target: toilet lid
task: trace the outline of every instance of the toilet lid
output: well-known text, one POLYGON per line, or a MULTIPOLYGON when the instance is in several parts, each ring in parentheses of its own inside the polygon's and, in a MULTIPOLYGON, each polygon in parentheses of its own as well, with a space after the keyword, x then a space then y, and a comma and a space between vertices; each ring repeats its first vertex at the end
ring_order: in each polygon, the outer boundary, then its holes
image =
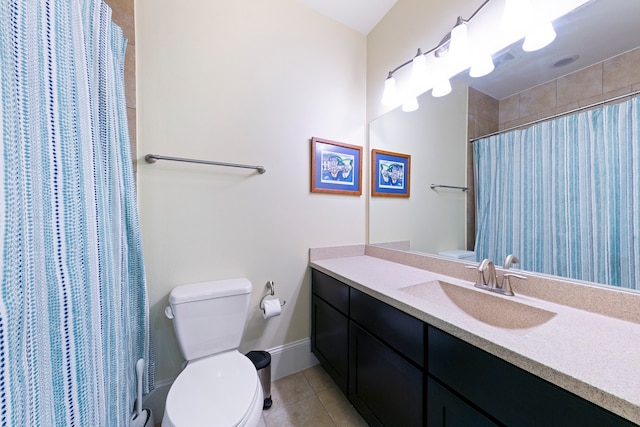
POLYGON ((255 367, 247 357, 235 350, 190 362, 175 380, 171 387, 166 401, 165 416, 172 426, 236 426, 242 423, 249 413, 254 404, 260 389, 260 384, 255 367))

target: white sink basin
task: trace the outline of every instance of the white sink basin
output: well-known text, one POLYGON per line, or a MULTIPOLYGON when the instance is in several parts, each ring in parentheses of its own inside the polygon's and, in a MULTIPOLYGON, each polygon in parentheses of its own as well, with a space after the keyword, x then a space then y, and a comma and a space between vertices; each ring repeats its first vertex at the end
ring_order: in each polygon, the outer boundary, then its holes
POLYGON ((516 301, 509 297, 502 296, 472 287, 466 287, 437 280, 402 288, 399 290, 438 305, 446 305, 448 309, 465 314, 485 324, 504 329, 513 330, 530 329, 544 324, 552 319, 556 313, 516 301))

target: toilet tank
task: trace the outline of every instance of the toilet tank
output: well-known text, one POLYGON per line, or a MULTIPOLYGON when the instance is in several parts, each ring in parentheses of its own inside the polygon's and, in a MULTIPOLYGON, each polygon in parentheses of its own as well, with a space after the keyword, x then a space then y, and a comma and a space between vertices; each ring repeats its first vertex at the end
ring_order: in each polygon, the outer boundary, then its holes
POLYGON ((252 286, 250 281, 245 278, 237 278, 184 285, 174 288, 169 295, 170 309, 167 310, 167 316, 172 317, 174 329, 182 356, 188 361, 229 350, 235 349, 239 346, 243 333, 249 305, 252 286))

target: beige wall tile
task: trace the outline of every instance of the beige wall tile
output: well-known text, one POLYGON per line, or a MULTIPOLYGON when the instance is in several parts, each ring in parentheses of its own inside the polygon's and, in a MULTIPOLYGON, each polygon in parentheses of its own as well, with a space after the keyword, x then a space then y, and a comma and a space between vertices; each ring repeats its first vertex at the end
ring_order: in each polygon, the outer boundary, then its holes
POLYGON ((603 67, 602 62, 592 66, 568 75, 557 80, 557 106, 562 106, 576 102, 586 97, 590 97, 598 95, 602 93, 602 83, 603 67))
MULTIPOLYGON (((560 78, 556 80, 556 106, 540 109, 545 104, 539 99, 545 95, 530 92, 537 89, 541 86, 500 101, 499 130, 503 130, 526 123, 532 120, 543 119, 558 114, 566 112, 633 91, 640 90, 640 72, 636 71, 640 66, 640 48, 560 78), (516 117, 513 110, 516 106, 520 115, 516 117), (518 103, 512 98, 519 97, 518 103)), ((555 82, 550 82, 545 85, 550 85, 555 82)))
POLYGON ((128 108, 136 108, 136 91, 135 68, 135 44, 128 43, 125 55, 125 63, 124 70, 125 86, 125 90, 126 104, 128 108))
POLYGON ((500 130, 510 129, 511 128, 520 126, 535 120, 537 120, 537 115, 533 115, 531 116, 523 117, 518 119, 507 122, 504 123, 504 127, 500 130))
POLYGON ((588 98, 583 99, 579 101, 579 107, 583 107, 596 103, 603 101, 605 98, 605 94, 600 94, 602 95, 599 95, 588 98))
POLYGON ((134 0, 105 0, 105 2, 112 10, 112 21, 122 28, 124 36, 128 39, 127 48, 125 54, 124 74, 125 84, 125 98, 127 110, 127 116, 134 173, 137 173, 137 152, 136 129, 136 91, 135 68, 135 46, 134 15, 134 0))
POLYGON ((608 92, 625 87, 640 83, 640 74, 639 70, 640 62, 640 47, 631 51, 603 62, 603 92, 608 92))
MULTIPOLYGON (((632 92, 632 86, 627 86, 629 87, 624 87, 619 89, 610 91, 603 94, 603 99, 604 101, 618 97, 623 96, 632 92)), ((623 102, 629 99, 630 98, 623 98, 621 99, 615 100, 611 102, 606 103, 608 104, 613 104, 623 102)))
POLYGON ((467 136, 468 138, 472 138, 476 134, 475 127, 476 121, 476 117, 473 115, 469 114, 468 116, 467 125, 467 136))
POLYGON ((475 138, 483 136, 498 131, 498 125, 497 121, 489 121, 478 117, 474 117, 473 122, 474 120, 474 129, 473 133, 469 133, 469 138, 475 138))
POLYGON ((503 99, 499 101, 499 123, 501 124, 518 119, 520 117, 519 110, 519 95, 517 94, 510 97, 503 99))
POLYGON ((105 3, 111 7, 112 11, 112 21, 122 28, 125 37, 128 39, 129 43, 135 43, 134 18, 134 0, 105 0, 105 3))
POLYGON ((556 107, 556 80, 532 88, 519 94, 519 98, 520 102, 519 107, 519 115, 521 118, 535 115, 543 111, 551 109, 556 107))
POLYGON ((473 88, 469 88, 469 113, 476 116, 484 121, 497 123, 499 114, 499 101, 473 88))
POLYGON ((136 108, 126 108, 127 112, 128 128, 131 150, 131 155, 133 164, 134 172, 137 170, 137 158, 136 123, 136 108))

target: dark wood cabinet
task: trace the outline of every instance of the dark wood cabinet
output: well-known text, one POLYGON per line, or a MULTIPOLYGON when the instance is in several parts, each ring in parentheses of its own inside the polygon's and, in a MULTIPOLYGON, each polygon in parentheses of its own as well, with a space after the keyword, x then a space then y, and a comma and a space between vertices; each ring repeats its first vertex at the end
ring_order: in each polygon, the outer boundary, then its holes
POLYGON ((436 328, 428 326, 428 359, 429 375, 435 378, 460 397, 480 408, 503 425, 514 426, 603 427, 632 427, 634 424, 600 407, 480 349, 436 328))
POLYGON ((431 427, 490 427, 498 425, 478 410, 473 407, 456 395, 429 377, 427 381, 427 392, 426 407, 428 408, 427 417, 427 425, 431 427))
POLYGON ((369 424, 373 426, 423 426, 423 372, 400 354, 351 321, 350 326, 350 369, 348 398, 369 424))
POLYGON ((349 287, 322 273, 312 270, 313 291, 312 296, 312 326, 311 341, 312 351, 335 382, 345 395, 348 393, 348 377, 349 323, 348 317, 349 295, 349 287))
POLYGON ((379 426, 424 426, 424 346, 425 326, 423 322, 362 292, 352 288, 350 296, 349 379, 348 398, 369 424, 379 426))
POLYGON ((367 422, 374 426, 418 426, 425 425, 439 427, 494 426, 631 427, 635 424, 449 334, 425 323, 379 300, 316 270, 312 270, 312 350, 323 366, 367 422))
POLYGON ((419 367, 424 369, 425 363, 425 324, 420 320, 369 295, 355 289, 351 289, 350 302, 350 319, 357 323, 363 328, 419 367))

